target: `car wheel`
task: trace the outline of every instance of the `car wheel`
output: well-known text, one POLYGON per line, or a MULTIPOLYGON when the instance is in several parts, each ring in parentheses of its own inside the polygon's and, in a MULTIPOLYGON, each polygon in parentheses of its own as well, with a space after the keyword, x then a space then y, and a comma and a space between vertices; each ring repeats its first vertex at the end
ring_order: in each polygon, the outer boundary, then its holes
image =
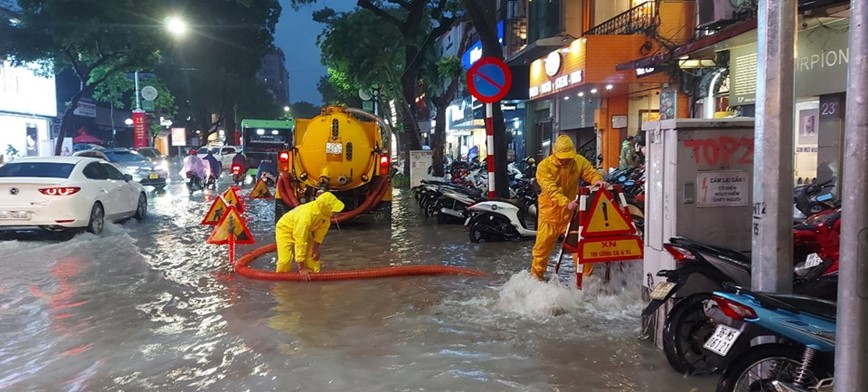
POLYGON ((138 200, 136 211, 134 217, 136 220, 140 221, 144 219, 147 213, 148 206, 148 202, 147 198, 144 194, 140 194, 138 200))
POLYGON ((103 231, 105 224, 105 215, 103 205, 98 202, 93 205, 92 210, 90 216, 90 220, 87 227, 87 231, 94 234, 99 235, 103 231))

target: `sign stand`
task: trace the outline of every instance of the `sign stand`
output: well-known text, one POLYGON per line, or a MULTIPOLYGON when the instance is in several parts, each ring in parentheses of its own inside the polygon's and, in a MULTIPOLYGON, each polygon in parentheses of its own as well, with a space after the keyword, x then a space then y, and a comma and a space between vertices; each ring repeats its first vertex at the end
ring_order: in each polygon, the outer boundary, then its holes
POLYGON ((493 103, 498 102, 506 96, 511 88, 512 80, 511 70, 502 60, 495 57, 484 57, 477 61, 467 72, 467 81, 468 89, 475 98, 485 104, 486 115, 485 119, 488 179, 489 185, 489 199, 496 198, 495 179, 494 140, 493 103))
POLYGON ((235 248, 236 244, 254 244, 255 240, 235 206, 229 206, 226 212, 216 226, 207 240, 207 243, 217 245, 228 244, 229 260, 231 266, 235 267, 235 248))
POLYGON ((638 237, 636 229, 631 217, 625 210, 626 200, 619 186, 611 186, 607 188, 593 189, 589 187, 582 188, 579 198, 579 207, 570 222, 569 227, 578 227, 577 231, 568 230, 562 246, 562 251, 567 250, 573 252, 577 281, 577 288, 581 290, 583 281, 583 269, 582 264, 618 262, 634 260, 640 260, 644 257, 642 240, 638 237))

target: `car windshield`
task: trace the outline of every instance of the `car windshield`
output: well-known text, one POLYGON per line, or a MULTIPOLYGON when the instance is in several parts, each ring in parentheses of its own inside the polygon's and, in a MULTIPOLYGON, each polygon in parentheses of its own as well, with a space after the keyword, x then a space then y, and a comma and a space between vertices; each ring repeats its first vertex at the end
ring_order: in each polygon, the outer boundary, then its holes
POLYGON ((154 158, 158 157, 158 155, 154 150, 148 149, 141 149, 143 150, 138 150, 138 153, 143 156, 149 158, 154 158))
POLYGON ((36 162, 12 162, 0 167, 0 177, 29 177, 52 178, 68 178, 75 166, 74 164, 66 163, 36 162))
POLYGON ((126 162, 130 162, 147 161, 144 157, 137 153, 132 151, 106 151, 105 154, 111 162, 116 162, 121 163, 126 162))

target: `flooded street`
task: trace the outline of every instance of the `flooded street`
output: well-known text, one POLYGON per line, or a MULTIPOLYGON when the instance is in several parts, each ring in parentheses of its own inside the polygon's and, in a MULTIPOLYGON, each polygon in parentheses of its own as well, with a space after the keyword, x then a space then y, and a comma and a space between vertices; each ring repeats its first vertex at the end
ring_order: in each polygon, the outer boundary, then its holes
MULTIPOLYGON (((93 391, 124 390, 194 391, 199 390, 245 391, 712 391, 716 378, 685 378, 669 369, 661 352, 637 338, 642 304, 638 288, 638 265, 615 278, 637 289, 622 291, 593 282, 584 293, 567 286, 534 282, 527 272, 532 242, 471 244, 460 225, 437 225, 433 219, 423 219, 409 193, 396 192, 392 223, 333 227, 323 247, 323 270, 334 270, 404 264, 454 265, 486 271, 491 277, 415 277, 321 283, 259 282, 228 273, 226 247, 205 244, 211 228, 199 225, 208 207, 199 193, 189 198, 183 186, 175 185, 165 194, 152 196, 148 220, 109 226, 101 237, 83 233, 70 240, 20 240, 0 242, 3 266, 0 272, 0 390, 93 391)), ((248 202, 246 215, 258 245, 240 247, 240 253, 273 241, 273 207, 270 201, 248 202)), ((253 262, 255 267, 273 269, 272 255, 253 262)))

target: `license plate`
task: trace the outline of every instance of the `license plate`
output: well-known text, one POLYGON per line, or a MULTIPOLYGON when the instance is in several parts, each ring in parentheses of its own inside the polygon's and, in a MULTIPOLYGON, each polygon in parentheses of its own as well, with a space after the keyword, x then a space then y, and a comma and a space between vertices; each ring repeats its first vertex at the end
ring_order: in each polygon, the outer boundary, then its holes
POLYGON ((649 297, 653 300, 665 300, 669 293, 675 288, 676 284, 675 282, 661 282, 656 284, 651 293, 649 297))
POLYGON ((30 220, 30 213, 25 211, 0 211, 0 220, 30 220))
POLYGON ((326 143, 326 153, 329 154, 342 154, 342 149, 343 145, 340 143, 326 143))
POLYGON ((805 264, 805 268, 812 268, 818 266, 823 263, 823 261, 821 257, 816 253, 812 253, 807 256, 805 264))
POLYGON ((159 179, 159 175, 155 173, 149 175, 149 179, 154 180, 159 179))
POLYGON ((718 325, 712 337, 707 340, 703 347, 717 354, 725 357, 734 344, 737 340, 741 333, 741 331, 725 325, 718 325))

